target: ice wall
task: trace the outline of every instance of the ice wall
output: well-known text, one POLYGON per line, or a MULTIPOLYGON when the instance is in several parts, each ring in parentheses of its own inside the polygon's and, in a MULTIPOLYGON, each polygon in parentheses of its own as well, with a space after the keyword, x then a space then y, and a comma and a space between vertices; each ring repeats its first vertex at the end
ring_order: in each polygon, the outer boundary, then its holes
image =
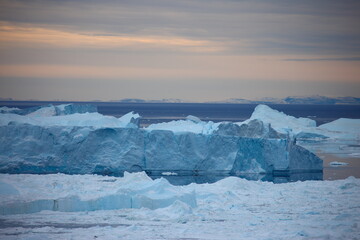
POLYGON ((91 173, 120 175, 125 171, 138 171, 145 170, 149 173, 167 171, 198 173, 220 172, 224 173, 239 174, 245 172, 258 172, 271 173, 278 171, 322 171, 322 161, 313 154, 299 146, 293 144, 292 140, 285 138, 253 138, 215 134, 199 134, 188 132, 176 133, 164 130, 156 130, 150 131, 137 128, 102 128, 96 129, 91 127, 37 126, 26 124, 12 124, 0 127, 0 173, 57 173, 82 174, 91 173))

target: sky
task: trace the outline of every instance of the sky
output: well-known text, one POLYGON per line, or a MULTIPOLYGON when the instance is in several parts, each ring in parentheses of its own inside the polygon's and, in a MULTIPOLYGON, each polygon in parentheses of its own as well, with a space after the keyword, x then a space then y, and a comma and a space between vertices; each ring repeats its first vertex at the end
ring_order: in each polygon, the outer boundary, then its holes
POLYGON ((319 95, 334 97, 349 96, 360 97, 360 1, 306 0, 302 1, 262 0, 241 1, 229 0, 184 0, 180 1, 164 0, 131 0, 125 1, 105 0, 101 1, 67 0, 32 1, 0 0, 0 98, 49 100, 88 101, 95 100, 117 100, 127 98, 137 98, 151 100, 171 98, 197 102, 218 101, 233 98, 258 99, 265 97, 275 97, 319 95))

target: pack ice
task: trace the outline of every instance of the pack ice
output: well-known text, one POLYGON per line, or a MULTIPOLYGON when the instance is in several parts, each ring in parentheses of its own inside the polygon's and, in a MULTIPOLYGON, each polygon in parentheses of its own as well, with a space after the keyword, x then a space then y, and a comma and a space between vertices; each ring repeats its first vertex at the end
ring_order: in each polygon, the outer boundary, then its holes
POLYGON ((245 123, 237 124, 225 122, 220 123, 204 122, 195 117, 191 116, 184 120, 141 128, 139 126, 140 115, 132 113, 127 114, 120 118, 102 115, 94 111, 94 106, 67 105, 41 107, 34 111, 6 109, 4 113, 0 114, 0 173, 49 173, 88 174, 92 173, 110 175, 120 175, 125 171, 145 171, 150 174, 165 172, 189 173, 193 174, 210 173, 234 174, 249 173, 322 172, 322 160, 309 151, 297 145, 289 134, 280 133, 274 130, 270 124, 258 119, 251 119, 245 123))

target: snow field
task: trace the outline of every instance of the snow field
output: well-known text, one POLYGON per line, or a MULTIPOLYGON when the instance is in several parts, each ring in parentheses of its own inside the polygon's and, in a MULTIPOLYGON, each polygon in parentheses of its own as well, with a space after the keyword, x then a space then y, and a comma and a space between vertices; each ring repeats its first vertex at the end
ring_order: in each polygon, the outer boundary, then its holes
MULTIPOLYGON (((2 239, 74 239, 219 239, 357 239, 360 233, 360 179, 351 177, 344 180, 328 181, 311 181, 282 184, 250 181, 234 177, 229 177, 212 184, 192 184, 185 186, 172 186, 164 179, 152 180, 143 173, 127 174, 122 178, 108 177, 93 175, 66 175, 62 174, 48 175, 0 175, 1 207, 5 204, 34 201, 44 199, 60 199, 71 195, 85 201, 103 198, 121 192, 127 192, 139 198, 146 196, 148 200, 159 203, 155 208, 149 207, 147 200, 135 208, 127 208, 106 210, 102 209, 85 209, 75 212, 67 212, 47 210, 30 214, 13 214, 0 216, 0 235, 2 239), (189 193, 193 198, 179 198, 189 193)), ((116 203, 115 199, 107 204, 116 203)), ((114 198, 122 198, 120 194, 114 198)))

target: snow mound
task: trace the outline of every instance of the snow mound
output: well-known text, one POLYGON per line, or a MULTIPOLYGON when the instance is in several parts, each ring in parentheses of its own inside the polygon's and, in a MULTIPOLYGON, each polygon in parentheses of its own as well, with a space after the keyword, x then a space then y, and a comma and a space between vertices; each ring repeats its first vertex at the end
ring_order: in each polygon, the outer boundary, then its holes
POLYGON ((281 133, 286 134, 290 132, 297 133, 304 129, 308 128, 312 128, 316 127, 316 122, 308 118, 296 118, 292 116, 287 115, 284 113, 273 109, 265 105, 258 105, 255 109, 248 121, 251 120, 257 119, 270 124, 272 128, 281 133))

